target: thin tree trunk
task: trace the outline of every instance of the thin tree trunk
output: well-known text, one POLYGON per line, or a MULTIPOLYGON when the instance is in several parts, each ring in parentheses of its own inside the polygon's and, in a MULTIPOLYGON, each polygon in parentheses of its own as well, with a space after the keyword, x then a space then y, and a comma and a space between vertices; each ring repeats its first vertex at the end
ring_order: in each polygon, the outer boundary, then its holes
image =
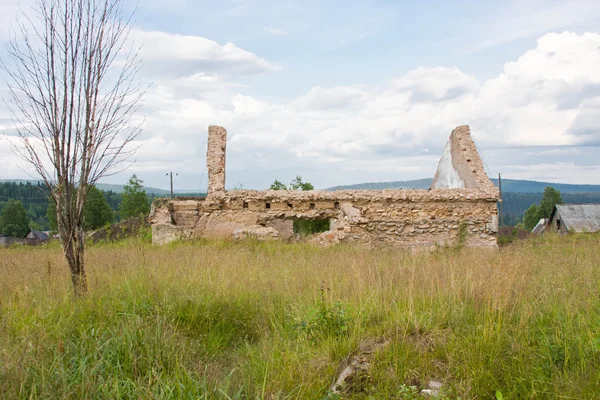
POLYGON ((79 232, 73 239, 69 240, 64 243, 64 253, 69 265, 74 293, 77 298, 83 295, 87 292, 87 282, 84 264, 84 255, 83 232, 79 232))
POLYGON ((77 227, 77 225, 71 220, 70 215, 63 215, 63 205, 59 206, 59 202, 57 202, 57 219, 62 248, 69 267, 75 296, 79 297, 83 295, 87 292, 87 282, 84 261, 84 234, 83 229, 77 227))
POLYGON ((128 14, 125 0, 37 0, 37 11, 32 18, 25 16, 23 23, 17 22, 18 32, 9 40, 8 55, 12 62, 7 65, 0 59, 0 68, 8 74, 11 111, 23 148, 16 150, 23 160, 30 162, 53 195, 57 210, 57 220, 62 248, 70 270, 75 296, 86 294, 87 288, 84 259, 83 208, 90 187, 96 184, 100 178, 125 170, 136 149, 129 147, 140 133, 142 124, 132 119, 141 104, 144 91, 135 78, 141 65, 138 59, 138 50, 128 39, 132 26, 132 14, 128 14))

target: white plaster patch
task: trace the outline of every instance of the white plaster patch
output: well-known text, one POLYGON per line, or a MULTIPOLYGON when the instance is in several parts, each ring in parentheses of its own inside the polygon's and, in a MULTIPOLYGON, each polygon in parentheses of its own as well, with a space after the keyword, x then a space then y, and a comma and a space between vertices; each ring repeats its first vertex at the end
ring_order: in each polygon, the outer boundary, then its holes
POLYGON ((431 187, 434 189, 453 189, 464 188, 465 184, 461 179, 457 171, 454 167, 452 162, 451 147, 450 142, 448 142, 438 165, 437 178, 431 187))

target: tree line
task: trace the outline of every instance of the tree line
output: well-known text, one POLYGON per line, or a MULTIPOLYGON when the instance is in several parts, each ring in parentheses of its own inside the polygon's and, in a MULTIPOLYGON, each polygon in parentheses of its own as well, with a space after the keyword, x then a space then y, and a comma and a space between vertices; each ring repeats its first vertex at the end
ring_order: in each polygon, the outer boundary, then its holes
MULTIPOLYGON (((501 222, 503 226, 515 226, 519 223, 523 223, 523 216, 527 209, 533 204, 539 204, 543 197, 543 193, 531 193, 509 192, 503 192, 503 217, 501 222)), ((561 193, 561 199, 567 204, 600 204, 600 192, 576 193, 561 193)))
MULTIPOLYGON (((8 236, 22 237, 27 234, 29 229, 57 231, 56 206, 53 197, 49 196, 44 185, 40 183, 22 182, 2 182, 0 186, 0 232, 8 236)), ((124 192, 103 191, 91 185, 83 208, 83 225, 85 230, 95 230, 115 222, 127 219, 148 213, 153 196, 148 195, 143 188, 143 181, 133 175, 124 187, 124 192)))

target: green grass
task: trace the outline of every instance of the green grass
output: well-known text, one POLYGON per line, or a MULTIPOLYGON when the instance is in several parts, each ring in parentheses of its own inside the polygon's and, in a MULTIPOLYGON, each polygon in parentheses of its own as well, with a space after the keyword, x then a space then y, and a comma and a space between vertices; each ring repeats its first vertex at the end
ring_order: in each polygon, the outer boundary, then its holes
POLYGON ((534 238, 494 251, 468 249, 413 253, 396 250, 367 250, 359 247, 341 246, 325 249, 298 244, 205 241, 173 244, 161 247, 135 241, 89 247, 86 255, 90 292, 83 300, 70 297, 68 273, 59 246, 0 249, 0 392, 3 398, 110 398, 323 399, 347 360, 366 343, 388 342, 374 353, 370 373, 354 380, 342 398, 399 398, 411 386, 423 387, 431 379, 445 383, 445 398, 494 398, 499 390, 505 399, 536 398, 588 399, 600 394, 600 235, 534 238))

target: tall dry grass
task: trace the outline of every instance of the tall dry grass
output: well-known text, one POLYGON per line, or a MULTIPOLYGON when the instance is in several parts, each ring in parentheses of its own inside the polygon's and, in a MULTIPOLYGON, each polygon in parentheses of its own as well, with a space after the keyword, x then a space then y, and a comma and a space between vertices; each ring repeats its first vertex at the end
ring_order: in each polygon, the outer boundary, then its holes
POLYGON ((358 352, 362 343, 387 341, 375 354, 369 374, 351 382, 343 398, 398 398, 408 385, 423 386, 429 379, 444 382, 446 398, 492 398, 498 390, 507 398, 597 398, 600 390, 600 235, 536 238, 498 251, 443 249, 415 254, 397 250, 367 250, 359 247, 341 246, 325 249, 310 246, 273 243, 190 242, 157 247, 139 241, 90 247, 87 253, 89 296, 78 300, 70 297, 68 271, 58 247, 0 249, 0 392, 7 398, 331 398, 327 391, 348 358, 358 352))

